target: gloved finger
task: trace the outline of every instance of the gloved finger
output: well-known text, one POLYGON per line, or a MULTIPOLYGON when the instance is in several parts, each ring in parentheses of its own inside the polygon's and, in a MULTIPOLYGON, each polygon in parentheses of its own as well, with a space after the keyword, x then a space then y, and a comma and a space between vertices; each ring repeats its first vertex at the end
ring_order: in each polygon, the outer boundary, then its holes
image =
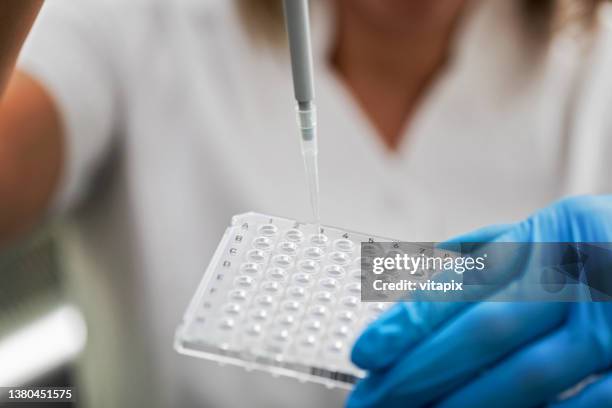
POLYGON ((483 227, 467 233, 451 238, 444 242, 453 244, 465 242, 468 243, 478 243, 494 241, 514 227, 514 224, 497 224, 483 227))
POLYGON ((589 408, 612 407, 612 372, 601 377, 587 386, 576 395, 568 399, 561 402, 550 404, 548 408, 589 408))
POLYGON ((380 370, 387 367, 398 359, 408 349, 418 343, 449 317, 465 307, 465 304, 448 302, 400 302, 392 307, 367 327, 354 344, 351 354, 351 359, 355 365, 366 370, 380 370))
POLYGON ((456 236, 437 244, 436 247, 440 249, 452 250, 456 250, 458 245, 464 243, 484 243, 496 241, 502 236, 511 231, 515 224, 497 224, 495 225, 486 226, 464 234, 456 236))
MULTIPOLYGON (((485 270, 472 270, 459 277, 465 285, 462 291, 456 293, 418 292, 414 295, 416 300, 427 300, 428 296, 433 296, 432 300, 455 301, 453 302, 482 300, 487 298, 500 288, 505 286, 522 273, 529 258, 530 246, 522 244, 531 242, 531 235, 532 223, 527 221, 510 224, 491 225, 436 245, 438 249, 453 252, 457 256, 464 256, 468 255, 475 259, 480 258, 487 259, 485 270), (438 299, 441 295, 446 299, 438 299), (509 243, 505 245, 500 243, 509 243)), ((438 273, 435 280, 439 280, 442 276, 438 273)), ((457 279, 457 275, 449 277, 452 280, 457 279)), ((451 276, 454 273, 446 272, 451 276)), ((444 253, 444 257, 450 256, 444 253)))
POLYGON ((564 328, 536 342, 511 356, 437 405, 437 408, 471 407, 475 408, 496 406, 497 408, 510 407, 530 407, 545 403, 587 376, 600 370, 603 360, 600 350, 588 335, 564 326, 564 328))
POLYGON ((413 406, 428 403, 443 396, 510 352, 559 326, 567 315, 568 305, 561 303, 518 303, 486 302, 475 305, 425 339, 413 351, 406 350, 400 358, 388 370, 374 373, 357 384, 349 399, 348 407, 380 407, 395 406, 396 401, 413 406))

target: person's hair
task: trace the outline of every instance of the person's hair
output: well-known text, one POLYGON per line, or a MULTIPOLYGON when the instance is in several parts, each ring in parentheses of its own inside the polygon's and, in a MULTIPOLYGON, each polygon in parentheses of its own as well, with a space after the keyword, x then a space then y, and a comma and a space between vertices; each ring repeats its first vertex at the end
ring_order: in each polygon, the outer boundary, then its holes
POLYGON ((278 44, 284 41, 284 32, 283 9, 282 0, 236 0, 242 20, 253 39, 257 42, 265 42, 278 44))
MULTIPOLYGON (((596 25, 596 14, 599 6, 608 0, 519 0, 523 3, 521 10, 524 16, 525 27, 532 34, 548 38, 564 26, 578 21, 585 29, 592 30, 596 25)), ((284 32, 282 0, 237 0, 241 16, 247 28, 256 40, 275 43, 284 42, 284 32)))
POLYGON ((568 25, 577 23, 587 31, 595 29, 597 21, 596 17, 599 7, 608 0, 521 0, 522 4, 522 12, 527 29, 532 33, 549 37, 568 25))

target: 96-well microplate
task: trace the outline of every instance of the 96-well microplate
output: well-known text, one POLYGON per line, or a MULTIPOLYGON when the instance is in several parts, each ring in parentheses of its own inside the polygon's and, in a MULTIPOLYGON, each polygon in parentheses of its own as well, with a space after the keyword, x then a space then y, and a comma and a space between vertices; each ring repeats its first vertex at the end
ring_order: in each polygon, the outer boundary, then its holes
POLYGON ((176 333, 175 347, 179 353, 270 372, 330 386, 348 387, 365 374, 350 362, 349 355, 353 342, 364 327, 386 309, 389 304, 380 302, 361 302, 361 241, 392 241, 325 226, 317 233, 315 226, 288 219, 253 213, 234 216, 215 253, 176 333))

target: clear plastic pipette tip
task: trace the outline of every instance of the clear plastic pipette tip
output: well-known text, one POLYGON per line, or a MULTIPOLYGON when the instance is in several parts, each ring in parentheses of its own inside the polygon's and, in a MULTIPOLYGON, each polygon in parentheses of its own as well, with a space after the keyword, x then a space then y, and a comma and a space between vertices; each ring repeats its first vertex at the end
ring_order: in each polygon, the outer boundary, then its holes
POLYGON ((319 188, 317 154, 307 152, 303 152, 304 165, 306 172, 307 182, 310 198, 314 219, 316 226, 316 233, 319 234, 320 232, 319 188))
POLYGON ((304 163, 311 205, 316 226, 316 234, 320 233, 319 191, 318 162, 317 132, 316 129, 316 109, 313 103, 309 103, 305 106, 298 106, 297 111, 298 126, 300 131, 301 143, 301 147, 304 163))

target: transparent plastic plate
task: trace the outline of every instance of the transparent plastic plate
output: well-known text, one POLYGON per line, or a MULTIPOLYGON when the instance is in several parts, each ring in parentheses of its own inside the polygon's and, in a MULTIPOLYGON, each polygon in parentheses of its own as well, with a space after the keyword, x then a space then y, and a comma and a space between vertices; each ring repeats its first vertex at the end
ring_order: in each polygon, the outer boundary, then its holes
POLYGON ((352 364, 349 357, 352 345, 361 330, 391 304, 380 302, 361 302, 361 241, 389 242, 393 240, 353 232, 331 227, 324 227, 317 233, 315 225, 256 213, 246 213, 233 217, 176 332, 175 347, 178 352, 187 355, 240 366, 250 370, 261 370, 302 380, 348 389, 365 374, 352 364))

